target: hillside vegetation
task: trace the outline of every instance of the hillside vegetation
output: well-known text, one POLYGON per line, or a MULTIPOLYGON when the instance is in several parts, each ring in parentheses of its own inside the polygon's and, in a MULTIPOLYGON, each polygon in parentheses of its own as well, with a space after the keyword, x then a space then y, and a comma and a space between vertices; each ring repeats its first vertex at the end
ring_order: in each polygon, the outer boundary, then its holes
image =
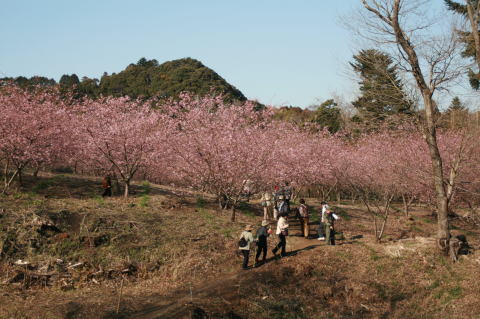
POLYGON ((123 71, 109 75, 105 74, 101 77, 98 89, 99 93, 105 95, 139 97, 139 96, 148 97, 158 96, 163 98, 172 97, 176 97, 182 92, 187 91, 203 97, 213 92, 217 94, 222 94, 230 101, 246 101, 245 96, 237 89, 227 82, 213 70, 205 66, 198 60, 187 58, 170 61, 160 64, 155 60, 147 60, 143 58, 135 64, 131 64, 123 71))
MULTIPOLYGON (((246 271, 240 271, 241 258, 236 256, 237 237, 246 223, 260 225, 261 209, 258 200, 241 204, 237 223, 229 223, 229 214, 218 209, 213 197, 189 190, 138 182, 133 183, 130 199, 98 197, 101 190, 100 180, 72 175, 44 174, 36 180, 28 176, 24 187, 8 196, 1 197, 0 238, 1 261, 0 318, 190 318, 194 312, 198 318, 324 318, 474 318, 480 316, 478 272, 480 261, 475 249, 480 242, 479 231, 460 217, 453 220, 453 235, 466 235, 470 246, 455 265, 434 250, 435 218, 424 207, 414 206, 409 219, 395 206, 383 243, 376 243, 371 219, 364 209, 351 201, 334 203, 333 208, 342 218, 336 229, 343 234, 337 246, 328 247, 321 241, 299 237, 298 222, 292 218, 286 258, 272 260, 270 251, 266 265, 246 271)), ((319 200, 306 199, 313 211, 319 208, 319 200)), ((315 236, 316 214, 312 214, 311 228, 315 236)), ((276 238, 270 238, 270 248, 275 242, 276 238)))
POLYGON ((52 87, 59 86, 64 93, 73 92, 74 97, 90 96, 88 97, 111 96, 119 97, 123 96, 149 98, 155 97, 160 99, 175 98, 182 92, 189 92, 197 96, 203 96, 212 94, 223 95, 226 101, 231 102, 238 101, 242 102, 247 100, 242 92, 229 83, 213 70, 207 67, 197 60, 190 58, 184 58, 165 62, 160 65, 156 59, 149 60, 142 58, 136 63, 131 63, 124 70, 109 75, 106 71, 100 79, 84 77, 80 80, 76 74, 64 74, 57 84, 55 80, 40 76, 28 78, 21 76, 14 78, 4 78, 0 80, 11 82, 23 88, 44 87, 52 87))

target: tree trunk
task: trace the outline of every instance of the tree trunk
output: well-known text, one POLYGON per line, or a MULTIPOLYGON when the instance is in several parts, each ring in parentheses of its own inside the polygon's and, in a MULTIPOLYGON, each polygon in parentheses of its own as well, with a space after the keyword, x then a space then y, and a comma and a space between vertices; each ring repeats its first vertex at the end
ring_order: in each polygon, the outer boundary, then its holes
POLYGON ((217 199, 219 207, 219 209, 223 209, 223 203, 221 197, 221 195, 218 195, 217 199))
POLYGON ((12 176, 11 176, 9 180, 8 177, 7 172, 5 175, 5 180, 4 189, 2 190, 2 194, 5 194, 7 190, 17 175, 19 171, 19 169, 17 169, 12 176))
POLYGON ((443 170, 442 161, 438 147, 436 136, 435 110, 434 103, 432 98, 435 88, 429 87, 426 82, 422 72, 417 54, 401 26, 399 20, 400 0, 395 0, 390 24, 391 23, 397 42, 406 54, 409 63, 412 69, 412 73, 421 92, 423 99, 425 111, 425 121, 424 134, 429 150, 432 163, 432 174, 434 181, 438 216, 437 223, 437 237, 440 251, 448 254, 450 235, 448 221, 448 205, 446 193, 443 181, 443 170))
POLYGON ((36 180, 38 178, 38 174, 40 170, 40 166, 39 166, 37 167, 36 167, 33 173, 33 176, 36 180))
POLYGON ((218 200, 219 208, 223 210, 226 210, 228 207, 228 201, 229 201, 228 197, 224 194, 219 194, 218 196, 218 200))
POLYGON ((405 195, 403 194, 402 193, 402 198, 404 209, 405 217, 408 218, 409 218, 409 204, 407 199, 405 195))
POLYGON ((114 189, 112 185, 112 193, 115 195, 120 195, 121 193, 121 188, 120 184, 119 179, 115 171, 114 172, 112 169, 111 174, 115 182, 115 187, 114 189))
POLYGON ((236 202, 237 201, 233 202, 231 209, 231 221, 234 222, 235 222, 236 218, 236 202))
POLYGON ((125 180, 124 182, 125 186, 124 191, 124 198, 127 198, 129 194, 130 182, 130 180, 125 180))
POLYGON ((18 175, 19 186, 22 187, 23 187, 23 182, 22 169, 18 169, 17 172, 18 172, 17 176, 18 175))
POLYGON ((386 225, 390 210, 390 206, 394 196, 392 195, 386 199, 385 208, 383 215, 383 222, 381 227, 380 232, 378 236, 378 240, 376 241, 380 242, 383 236, 386 225))
POLYGON ((443 172, 443 165, 438 146, 436 136, 436 129, 434 119, 434 111, 433 102, 430 94, 423 93, 425 106, 427 126, 425 132, 427 142, 432 162, 432 173, 434 181, 436 196, 437 220, 437 232, 438 248, 446 254, 448 254, 449 248, 449 241, 450 237, 448 215, 448 199, 444 185, 443 172))
POLYGON ((4 167, 4 187, 7 187, 8 177, 9 165, 9 161, 7 160, 4 167))
POLYGON ((480 72, 480 35, 478 31, 479 20, 480 8, 480 2, 478 3, 476 8, 475 9, 470 1, 466 1, 467 11, 468 18, 470 23, 471 29, 472 30, 471 34, 474 40, 475 54, 475 59, 477 66, 480 72))
MULTIPOLYGON (((428 145, 430 156, 432 163, 432 175, 434 182, 438 218, 437 221, 437 237, 440 250, 445 253, 448 253, 450 235, 448 221, 448 203, 446 190, 444 186, 442 161, 438 147, 436 137, 435 106, 432 98, 438 84, 442 82, 440 77, 439 82, 432 79, 435 74, 435 67, 442 63, 446 63, 446 67, 442 70, 446 73, 450 64, 445 62, 449 61, 445 59, 430 61, 430 77, 427 81, 423 74, 422 68, 417 53, 417 49, 410 39, 411 33, 403 29, 400 23, 402 19, 400 12, 403 4, 402 0, 393 0, 385 6, 383 1, 372 1, 373 7, 368 4, 367 0, 361 0, 365 8, 375 14, 382 22, 380 22, 390 27, 379 27, 375 30, 383 34, 394 35, 402 56, 408 63, 412 74, 423 99, 425 111, 425 123, 423 123, 423 130, 425 139, 428 145)), ((450 53, 448 51, 434 52, 435 59, 444 54, 450 53)), ((473 34, 477 33, 478 21, 476 19, 473 30, 473 34)), ((480 41, 477 42, 480 49, 480 41)))
POLYGON ((234 222, 236 218, 236 205, 240 199, 241 196, 246 184, 247 180, 247 179, 243 181, 238 193, 236 194, 232 202, 231 213, 231 221, 234 222))

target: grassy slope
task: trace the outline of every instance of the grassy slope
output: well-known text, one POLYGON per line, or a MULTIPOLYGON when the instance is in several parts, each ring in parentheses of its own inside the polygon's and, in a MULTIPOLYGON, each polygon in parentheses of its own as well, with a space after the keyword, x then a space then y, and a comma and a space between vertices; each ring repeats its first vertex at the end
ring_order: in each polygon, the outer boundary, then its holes
MULTIPOLYGON (((133 187, 136 194, 127 200, 116 198, 102 200, 96 195, 100 190, 100 181, 72 176, 45 176, 38 181, 28 181, 25 191, 0 199, 4 212, 0 220, 0 239, 16 238, 18 247, 3 258, 0 271, 0 281, 4 282, 16 269, 7 262, 22 258, 42 266, 59 258, 68 263, 84 262, 82 266, 71 271, 72 279, 68 286, 55 281, 52 287, 43 288, 37 283, 23 282, 0 286, 0 317, 11 318, 87 318, 114 316, 123 275, 121 311, 124 317, 148 318, 154 316, 177 318, 188 316, 192 307, 200 307, 212 317, 268 318, 437 318, 441 315, 446 318, 480 318, 480 285, 478 281, 479 258, 475 254, 463 257, 456 265, 433 252, 434 242, 427 237, 434 233, 434 220, 423 210, 415 209, 413 220, 405 221, 400 212, 394 214, 387 227, 385 244, 377 244, 372 240, 370 219, 360 206, 338 205, 344 217, 337 227, 348 238, 335 247, 325 247, 322 243, 293 236, 289 238, 289 250, 298 250, 297 254, 281 260, 274 260, 259 268, 246 272, 238 272, 240 260, 235 254, 236 237, 245 223, 259 223, 259 206, 247 208, 247 214, 240 214, 238 223, 229 223, 229 213, 217 211, 208 196, 185 190, 142 184, 133 187), (32 223, 34 216, 63 216, 57 220, 69 238, 39 235, 32 223), (121 270, 132 265, 137 269, 130 274, 122 274, 121 270), (36 249, 22 243, 38 242, 36 249), (396 240, 403 237, 417 237, 413 239, 396 240)), ((475 248, 479 243, 478 230, 472 229, 458 221, 454 221, 454 232, 467 234, 470 244, 475 248)), ((317 202, 310 200, 310 204, 317 206, 317 202)), ((298 231, 294 226, 292 235, 298 231)))

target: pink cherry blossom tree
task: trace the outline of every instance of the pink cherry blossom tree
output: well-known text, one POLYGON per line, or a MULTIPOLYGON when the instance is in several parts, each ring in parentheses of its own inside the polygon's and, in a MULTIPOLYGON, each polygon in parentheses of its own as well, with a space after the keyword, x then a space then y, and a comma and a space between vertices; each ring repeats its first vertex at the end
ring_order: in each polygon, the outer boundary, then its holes
POLYGON ((16 87, 3 87, 0 96, 0 157, 4 164, 4 186, 1 193, 5 193, 16 176, 19 176, 21 184, 21 174, 28 165, 37 165, 51 163, 52 159, 61 157, 69 142, 67 133, 69 116, 65 105, 55 92, 37 91, 25 91, 16 87))
POLYGON ((153 156, 156 152, 156 143, 164 138, 160 114, 148 103, 144 103, 124 97, 119 98, 106 98, 98 100, 87 100, 77 106, 75 131, 78 138, 78 142, 81 146, 79 150, 79 156, 90 170, 99 169, 113 172, 119 175, 124 185, 124 197, 128 197, 131 180, 140 169, 144 169, 150 165, 153 156))
POLYGON ((340 167, 343 159, 342 154, 344 143, 338 136, 330 134, 328 131, 311 130, 303 128, 302 130, 298 129, 288 131, 286 135, 282 136, 281 142, 281 146, 277 155, 276 168, 277 173, 272 175, 274 179, 278 183, 284 180, 290 181, 300 189, 305 189, 312 186, 320 192, 322 199, 326 199, 339 182, 337 171, 340 167))
POLYGON ((155 162, 161 166, 155 170, 164 175, 167 170, 170 174, 170 180, 180 185, 189 186, 215 194, 219 198, 225 198, 232 210, 231 220, 235 220, 236 208, 247 182, 254 188, 263 187, 268 181, 270 171, 276 166, 275 151, 283 132, 277 125, 271 121, 271 112, 267 109, 258 111, 254 102, 248 102, 238 105, 229 105, 224 103, 221 96, 198 98, 183 93, 180 100, 171 102, 160 107, 160 111, 165 115, 166 126, 170 129, 169 136, 166 146, 168 150, 168 155, 161 155, 169 158, 167 168, 159 157, 155 162))
POLYGON ((374 229, 374 235, 377 241, 381 241, 390 212, 390 205, 396 193, 396 186, 392 178, 392 167, 391 163, 392 153, 392 146, 384 136, 365 136, 356 143, 351 149, 351 160, 348 167, 344 172, 344 180, 348 181, 353 190, 355 190, 364 204, 373 221, 374 229))

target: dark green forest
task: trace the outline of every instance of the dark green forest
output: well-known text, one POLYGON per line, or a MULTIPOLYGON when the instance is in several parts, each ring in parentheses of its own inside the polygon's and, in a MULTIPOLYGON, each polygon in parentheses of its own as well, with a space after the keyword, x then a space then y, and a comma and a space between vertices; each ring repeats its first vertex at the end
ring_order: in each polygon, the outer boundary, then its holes
POLYGON ((93 98, 101 96, 129 96, 133 98, 149 98, 156 97, 162 99, 176 97, 182 92, 190 92, 196 95, 204 96, 211 93, 224 95, 226 101, 245 101, 246 99, 242 92, 230 84, 213 70, 207 67, 197 60, 190 58, 186 58, 170 61, 160 64, 155 59, 149 60, 142 58, 135 64, 130 64, 121 72, 112 74, 104 73, 100 79, 84 77, 80 80, 76 74, 64 74, 57 83, 54 79, 38 76, 28 78, 21 76, 14 78, 4 78, 0 80, 13 82, 18 85, 25 88, 44 86, 42 87, 58 86, 63 92, 74 92, 75 97, 88 96, 93 98))

